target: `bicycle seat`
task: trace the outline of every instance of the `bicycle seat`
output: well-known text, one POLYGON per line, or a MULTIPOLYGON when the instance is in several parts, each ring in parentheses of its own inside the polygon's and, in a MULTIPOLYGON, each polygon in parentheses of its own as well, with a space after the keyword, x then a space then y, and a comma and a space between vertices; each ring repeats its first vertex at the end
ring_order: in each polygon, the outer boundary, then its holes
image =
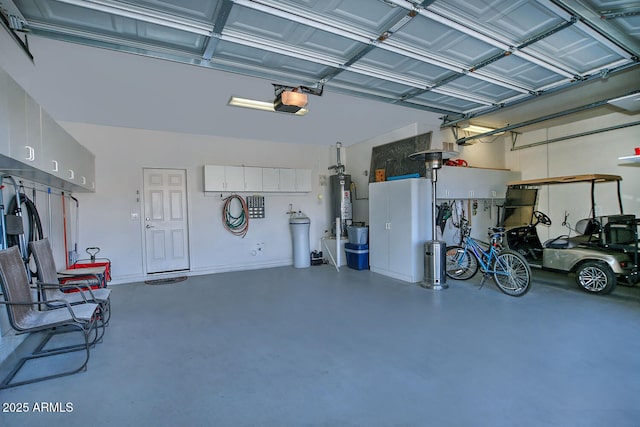
POLYGON ((489 230, 490 234, 504 233, 505 231, 505 227, 489 227, 489 230))

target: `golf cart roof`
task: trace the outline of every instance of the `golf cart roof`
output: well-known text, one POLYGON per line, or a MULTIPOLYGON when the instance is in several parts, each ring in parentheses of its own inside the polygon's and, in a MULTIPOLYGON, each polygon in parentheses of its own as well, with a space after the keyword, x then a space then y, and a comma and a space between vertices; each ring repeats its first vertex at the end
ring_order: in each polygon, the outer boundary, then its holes
POLYGON ((540 185, 561 184, 565 183, 588 182, 594 183, 614 181, 621 181, 622 177, 618 175, 594 174, 584 174, 580 175, 575 175, 556 177, 551 177, 527 180, 516 181, 512 181, 507 184, 509 186, 526 186, 528 185, 533 186, 540 185))

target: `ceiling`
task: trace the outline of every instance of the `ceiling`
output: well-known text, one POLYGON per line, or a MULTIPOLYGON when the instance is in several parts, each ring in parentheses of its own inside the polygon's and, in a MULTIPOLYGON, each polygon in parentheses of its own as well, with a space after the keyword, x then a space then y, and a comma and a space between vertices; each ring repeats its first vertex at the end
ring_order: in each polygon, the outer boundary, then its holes
POLYGON ((104 0, 0 0, 4 21, 22 41, 27 34, 153 57, 261 78, 280 85, 300 87, 317 94, 325 90, 442 114, 444 126, 458 125, 470 120, 500 127, 570 110, 590 109, 618 96, 637 94, 640 89, 640 2, 613 0, 445 0, 427 1, 385 0, 178 0, 170 1, 152 0, 126 1, 104 0))

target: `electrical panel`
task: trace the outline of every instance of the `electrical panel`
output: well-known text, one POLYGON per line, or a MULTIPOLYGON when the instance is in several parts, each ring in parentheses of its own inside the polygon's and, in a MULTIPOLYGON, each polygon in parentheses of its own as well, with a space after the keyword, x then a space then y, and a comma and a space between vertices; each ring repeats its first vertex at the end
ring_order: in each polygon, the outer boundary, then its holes
POLYGON ((249 218, 265 218, 265 205, 264 196, 256 195, 252 196, 247 196, 246 201, 249 213, 249 218))

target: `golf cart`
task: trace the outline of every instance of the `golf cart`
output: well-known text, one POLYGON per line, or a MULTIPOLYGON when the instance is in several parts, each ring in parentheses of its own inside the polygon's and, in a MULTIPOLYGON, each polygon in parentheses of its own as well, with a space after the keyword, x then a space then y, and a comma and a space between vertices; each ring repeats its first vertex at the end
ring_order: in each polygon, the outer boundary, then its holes
POLYGON ((640 281, 638 270, 638 226, 640 220, 633 215, 623 214, 620 187, 621 176, 591 174, 587 175, 566 176, 511 182, 508 185, 502 220, 502 224, 506 230, 503 245, 522 254, 532 267, 536 267, 546 270, 569 273, 575 273, 578 286, 585 291, 597 294, 609 294, 618 283, 632 286, 640 281), (566 215, 563 224, 569 227, 568 233, 548 240, 543 243, 539 239, 536 226, 540 225, 551 226, 551 219, 545 214, 536 210, 539 186, 576 183, 587 182, 591 184, 591 217, 577 221, 573 229, 568 225, 566 215), (596 217, 595 190, 596 183, 616 182, 620 214, 596 217))

